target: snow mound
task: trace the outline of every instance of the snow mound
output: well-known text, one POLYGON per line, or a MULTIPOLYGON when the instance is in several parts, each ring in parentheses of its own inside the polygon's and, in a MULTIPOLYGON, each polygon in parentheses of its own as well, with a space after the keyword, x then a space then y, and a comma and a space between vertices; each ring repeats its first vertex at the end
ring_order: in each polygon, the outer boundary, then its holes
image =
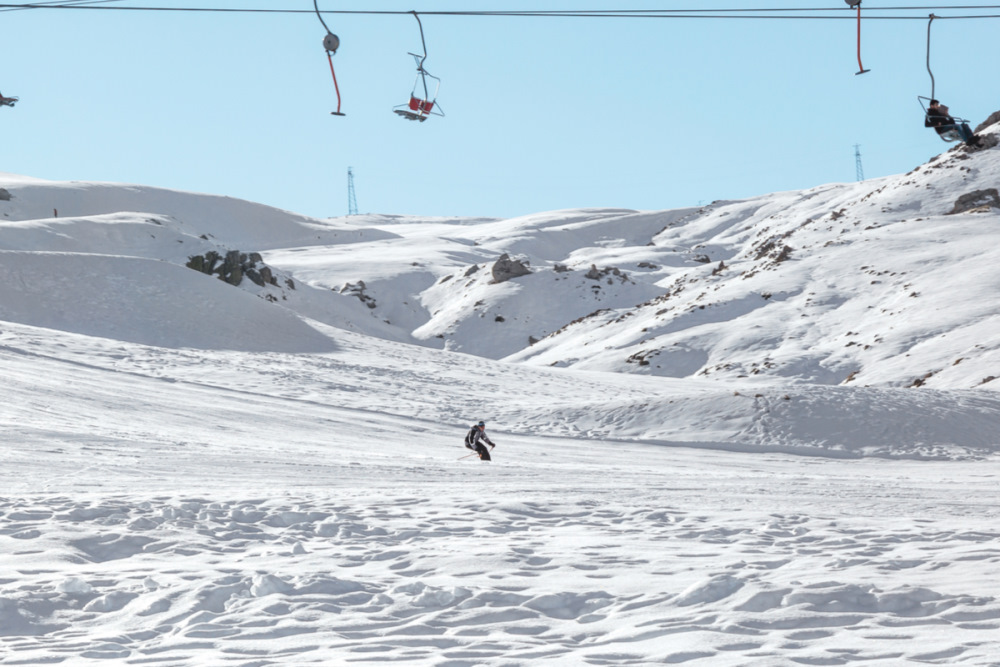
POLYGON ((218 349, 262 352, 319 353, 336 349, 332 341, 295 313, 226 284, 218 279, 166 262, 130 257, 66 253, 0 251, 0 283, 6 287, 0 296, 0 319, 12 322, 123 341, 170 348, 218 349))

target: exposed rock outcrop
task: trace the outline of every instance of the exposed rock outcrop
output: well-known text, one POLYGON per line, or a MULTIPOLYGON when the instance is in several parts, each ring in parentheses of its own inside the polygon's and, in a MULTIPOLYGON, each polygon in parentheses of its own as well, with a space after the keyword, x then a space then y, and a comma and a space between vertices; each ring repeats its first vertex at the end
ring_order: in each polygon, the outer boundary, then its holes
POLYGON ((355 296, 370 309, 376 308, 376 303, 375 299, 366 293, 366 285, 362 279, 355 283, 347 283, 340 289, 340 293, 355 296))
POLYGON ((257 252, 243 253, 237 250, 227 251, 225 258, 216 251, 210 251, 202 255, 191 256, 186 264, 187 267, 210 275, 218 275, 219 279, 235 286, 240 285, 244 277, 248 278, 258 286, 277 285, 277 280, 270 268, 263 264, 262 256, 257 252))
POLYGON ((1000 111, 994 111, 988 118, 975 128, 974 132, 978 133, 990 126, 997 123, 1000 123, 1000 111))
POLYGON ((531 271, 526 261, 512 259, 505 252, 492 267, 492 275, 495 283, 501 283, 514 278, 530 274, 531 271))
POLYGON ((630 282, 628 275, 615 267, 606 267, 598 270, 597 266, 592 264, 590 270, 583 276, 591 280, 600 281, 607 279, 608 284, 612 284, 613 280, 609 276, 617 277, 623 283, 630 282))
POLYGON ((961 196, 957 199, 952 210, 948 214, 955 214, 977 209, 1000 208, 1000 193, 995 187, 971 192, 961 196))

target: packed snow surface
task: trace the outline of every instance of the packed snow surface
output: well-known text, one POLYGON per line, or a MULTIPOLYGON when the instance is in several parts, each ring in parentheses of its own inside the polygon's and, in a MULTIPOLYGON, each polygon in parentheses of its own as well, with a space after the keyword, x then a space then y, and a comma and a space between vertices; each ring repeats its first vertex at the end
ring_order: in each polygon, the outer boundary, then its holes
POLYGON ((322 221, 230 198, 127 185, 53 182, 0 173, 0 364, 6 389, 0 416, 0 664, 239 666, 377 664, 438 665, 1000 665, 1000 447, 998 249, 1000 150, 957 147, 905 175, 670 211, 586 210, 551 212, 510 220, 363 215, 322 221), (497 445, 490 465, 467 457, 461 439, 479 418, 497 445), (204 272, 195 258, 232 258, 243 280, 204 272), (503 253, 531 272, 509 279, 493 272, 503 253))

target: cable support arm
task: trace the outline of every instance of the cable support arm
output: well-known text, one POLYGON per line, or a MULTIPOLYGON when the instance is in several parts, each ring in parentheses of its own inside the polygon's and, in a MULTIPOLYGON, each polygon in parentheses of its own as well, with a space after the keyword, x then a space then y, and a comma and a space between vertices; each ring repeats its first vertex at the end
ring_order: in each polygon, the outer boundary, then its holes
POLYGON ((930 14, 927 29, 927 41, 926 64, 927 70, 930 76, 932 86, 931 93, 931 99, 935 99, 935 81, 933 73, 931 69, 930 62, 931 34, 931 24, 936 17, 933 13, 930 14))

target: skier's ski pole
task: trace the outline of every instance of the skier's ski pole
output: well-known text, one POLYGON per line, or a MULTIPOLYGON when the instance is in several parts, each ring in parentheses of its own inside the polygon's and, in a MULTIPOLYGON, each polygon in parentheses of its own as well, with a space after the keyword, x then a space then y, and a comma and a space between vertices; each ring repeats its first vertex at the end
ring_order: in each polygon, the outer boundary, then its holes
POLYGON ((477 456, 478 454, 478 452, 474 452, 474 453, 460 457, 456 460, 462 460, 466 458, 468 458, 472 456, 477 456))

